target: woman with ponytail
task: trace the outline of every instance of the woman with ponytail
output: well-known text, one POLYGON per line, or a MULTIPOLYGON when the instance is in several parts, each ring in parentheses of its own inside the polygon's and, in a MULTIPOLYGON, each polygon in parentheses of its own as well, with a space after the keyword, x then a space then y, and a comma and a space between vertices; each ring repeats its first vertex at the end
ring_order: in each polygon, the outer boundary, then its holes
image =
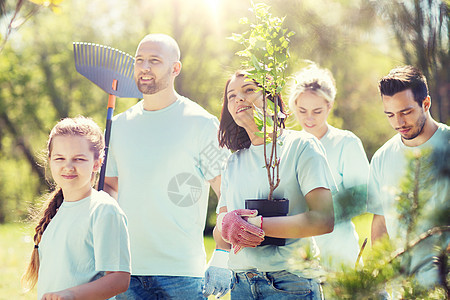
POLYGON ((304 131, 313 135, 319 140, 325 149, 328 162, 334 179, 339 191, 333 195, 333 203, 335 215, 335 226, 333 232, 315 237, 316 242, 320 250, 321 264, 331 270, 340 271, 342 264, 353 268, 358 261, 359 245, 359 238, 351 218, 366 212, 367 181, 369 169, 369 163, 361 140, 352 131, 339 129, 328 124, 327 119, 335 103, 336 87, 334 77, 330 71, 315 64, 311 64, 310 66, 301 70, 295 77, 295 84, 290 95, 289 106, 304 131))
POLYGON ((81 117, 63 119, 51 130, 47 145, 48 163, 56 187, 49 197, 48 204, 44 207, 42 215, 35 229, 34 246, 30 263, 22 279, 23 286, 30 291, 37 283, 38 299, 108 299, 127 290, 129 284, 131 268, 130 263, 129 241, 126 217, 114 199, 107 194, 93 189, 95 174, 100 168, 103 160, 104 142, 102 132, 96 123, 90 119, 81 117))

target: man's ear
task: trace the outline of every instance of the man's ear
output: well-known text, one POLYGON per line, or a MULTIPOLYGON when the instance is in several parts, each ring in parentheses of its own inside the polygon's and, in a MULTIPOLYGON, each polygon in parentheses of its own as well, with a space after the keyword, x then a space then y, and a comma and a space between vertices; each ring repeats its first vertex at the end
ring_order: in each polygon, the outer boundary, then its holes
POLYGON ((172 73, 175 77, 179 75, 181 71, 182 65, 180 61, 178 61, 174 63, 172 73))
POLYGON ((429 111, 429 110, 431 106, 431 100, 430 96, 428 96, 423 100, 422 105, 422 107, 425 112, 429 111))

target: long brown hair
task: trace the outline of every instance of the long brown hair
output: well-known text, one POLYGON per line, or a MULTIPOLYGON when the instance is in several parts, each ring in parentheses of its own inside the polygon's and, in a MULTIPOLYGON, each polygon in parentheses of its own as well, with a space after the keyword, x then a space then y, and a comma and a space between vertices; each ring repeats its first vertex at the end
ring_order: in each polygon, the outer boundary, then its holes
MULTIPOLYGON (((239 77, 247 77, 248 71, 243 70, 239 70, 232 75, 227 81, 225 87, 223 98, 223 102, 219 127, 218 139, 220 147, 226 147, 231 150, 236 151, 242 149, 249 148, 251 144, 251 141, 245 129, 235 122, 228 109, 228 101, 227 97, 228 87, 232 79, 239 77)), ((281 95, 278 95, 278 111, 283 114, 287 115, 281 95)), ((278 120, 281 128, 285 128, 285 117, 278 120)), ((267 93, 265 97, 274 103, 273 96, 267 93)), ((256 82, 255 83, 258 87, 262 86, 257 82, 256 82)))
MULTIPOLYGON (((51 157, 52 143, 55 136, 81 136, 86 138, 89 142, 91 151, 93 152, 95 160, 102 159, 105 145, 102 132, 98 125, 91 119, 85 117, 79 116, 75 118, 66 118, 59 121, 51 131, 47 144, 47 160, 51 157)), ((34 248, 32 252, 30 262, 22 278, 22 285, 26 290, 30 290, 36 285, 38 278, 39 264, 40 266, 38 247, 44 232, 50 222, 56 214, 64 199, 61 187, 56 187, 48 196, 47 203, 38 215, 39 219, 37 226, 35 227, 34 244, 34 248)))

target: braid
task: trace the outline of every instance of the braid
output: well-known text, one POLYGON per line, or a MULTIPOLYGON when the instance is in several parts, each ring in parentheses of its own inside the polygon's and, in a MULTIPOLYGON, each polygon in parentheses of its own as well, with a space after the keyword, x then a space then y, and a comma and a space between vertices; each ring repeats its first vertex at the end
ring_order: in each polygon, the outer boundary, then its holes
POLYGON ((56 214, 63 201, 63 194, 61 188, 56 188, 49 196, 48 206, 44 211, 42 217, 35 228, 34 242, 35 244, 31 257, 30 262, 26 271, 22 277, 21 282, 24 289, 28 291, 32 289, 36 284, 38 279, 39 261, 39 257, 38 246, 41 240, 41 238, 48 225, 52 219, 56 214))
POLYGON ((61 205, 63 201, 63 196, 61 187, 56 189, 51 193, 49 198, 51 199, 49 202, 48 206, 45 210, 43 216, 39 222, 35 229, 36 234, 35 232, 34 239, 35 245, 39 245, 43 232, 44 232, 51 220, 56 214, 57 210, 61 205))

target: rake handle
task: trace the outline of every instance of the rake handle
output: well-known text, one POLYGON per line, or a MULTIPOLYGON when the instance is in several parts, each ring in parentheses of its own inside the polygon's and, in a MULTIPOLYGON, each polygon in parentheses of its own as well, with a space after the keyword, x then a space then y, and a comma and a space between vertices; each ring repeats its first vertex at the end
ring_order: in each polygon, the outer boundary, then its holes
MULTIPOLYGON (((105 177, 107 160, 108 156, 109 147, 111 131, 112 119, 115 107, 116 97, 115 95, 109 94, 107 109, 106 127, 105 132, 105 142, 104 157, 104 161, 101 168, 98 186, 99 191, 103 190, 105 177)), ((117 81, 118 80, 114 79, 112 85, 113 90, 117 90, 117 81)))

